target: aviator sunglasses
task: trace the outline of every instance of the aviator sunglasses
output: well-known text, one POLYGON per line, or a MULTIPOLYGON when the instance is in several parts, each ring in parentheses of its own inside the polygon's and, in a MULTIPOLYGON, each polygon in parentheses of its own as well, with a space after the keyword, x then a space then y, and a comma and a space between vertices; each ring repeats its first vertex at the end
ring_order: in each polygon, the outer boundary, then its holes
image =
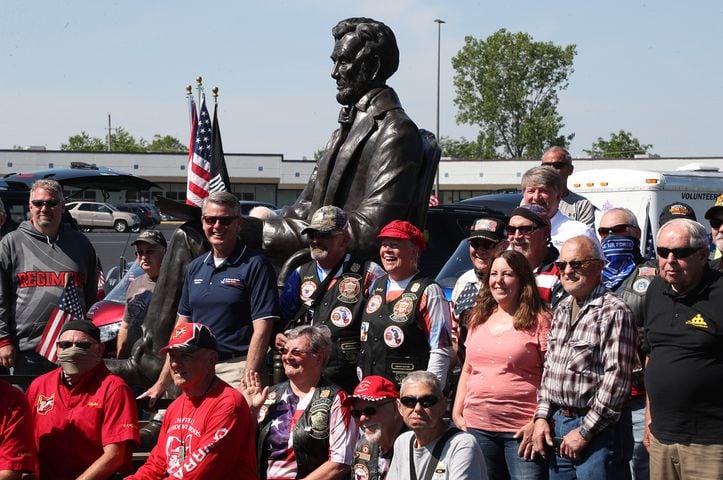
POLYGON ((435 395, 425 395, 420 397, 408 396, 404 396, 400 398, 400 403, 408 408, 415 408, 418 402, 423 408, 428 408, 432 407, 437 404, 441 399, 435 395))
POLYGON ((481 247, 485 250, 489 250, 495 247, 498 244, 488 239, 480 238, 473 238, 469 240, 470 245, 476 250, 481 247))
POLYGON ((380 405, 374 406, 369 406, 362 409, 351 409, 350 413, 352 417, 358 419, 363 415, 367 417, 370 417, 376 414, 379 408, 392 402, 393 400, 378 404, 380 405))
POLYGON ((40 208, 44 206, 52 208, 56 207, 60 202, 59 200, 31 200, 30 202, 34 207, 39 208, 40 208))
POLYGON ((233 216, 208 216, 204 215, 202 218, 205 224, 210 226, 215 225, 218 221, 222 226, 227 226, 231 224, 234 220, 238 218, 233 216))
POLYGON ((564 261, 559 261, 553 262, 561 272, 564 272, 568 265, 569 265, 572 270, 577 271, 581 269, 587 264, 593 262, 602 261, 599 259, 590 258, 592 259, 574 260, 568 262, 564 261))
POLYGON ((63 349, 67 349, 75 346, 83 350, 87 350, 91 347, 92 343, 87 341, 71 342, 73 341, 58 341, 57 344, 58 348, 63 349))
POLYGON ((597 231, 600 236, 604 237, 610 234, 618 235, 626 232, 631 225, 625 224, 621 224, 610 227, 599 227, 597 231))

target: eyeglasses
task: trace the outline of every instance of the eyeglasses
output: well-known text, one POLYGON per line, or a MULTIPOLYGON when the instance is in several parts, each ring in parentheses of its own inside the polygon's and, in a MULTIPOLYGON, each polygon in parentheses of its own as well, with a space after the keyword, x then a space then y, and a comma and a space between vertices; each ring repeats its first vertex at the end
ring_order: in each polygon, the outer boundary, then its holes
POLYGON ((711 227, 715 229, 719 229, 723 223, 723 219, 713 218, 714 219, 710 219, 709 224, 710 222, 711 227))
POLYGON ((282 355, 288 355, 296 358, 300 358, 304 355, 311 354, 315 354, 317 353, 311 350, 304 350, 294 349, 290 350, 286 347, 282 347, 279 351, 282 355))
POLYGON ((518 231, 520 235, 528 235, 543 227, 537 226, 527 225, 525 226, 507 226, 506 230, 508 236, 516 235, 514 234, 518 231))
POLYGON ((218 221, 221 225, 226 226, 230 225, 230 224, 239 217, 231 216, 208 216, 204 215, 202 218, 205 224, 210 226, 215 225, 218 221))
POLYGON ((481 248, 485 250, 491 250, 499 244, 488 239, 480 238, 473 238, 469 240, 469 242, 471 247, 475 250, 481 248))
POLYGON ((564 261, 559 261, 553 262, 561 272, 565 271, 568 265, 569 265, 572 270, 577 271, 581 270, 588 263, 601 261, 600 259, 590 258, 592 259, 574 260, 568 262, 564 261))
POLYGON ((437 404, 441 399, 435 395, 425 395, 421 397, 405 396, 400 398, 400 402, 407 408, 415 408, 418 402, 423 408, 428 408, 432 407, 437 404))
POLYGON ((370 417, 376 414, 379 408, 392 402, 388 401, 375 406, 369 406, 362 409, 351 409, 350 413, 352 417, 358 419, 363 415, 367 417, 370 417))
POLYGON ((604 237, 610 234, 618 235, 626 232, 628 228, 633 228, 633 226, 628 224, 621 224, 610 227, 599 227, 597 231, 600 236, 604 237))
POLYGON ((668 258, 671 253, 673 254, 676 259, 683 259, 688 257, 700 250, 703 247, 685 247, 675 248, 657 247, 656 250, 657 254, 662 258, 668 258))
POLYGON ((30 202, 34 207, 39 208, 46 206, 52 208, 56 207, 60 202, 60 200, 31 200, 30 202))
POLYGON ((92 342, 84 341, 75 342, 67 341, 58 341, 56 344, 58 348, 63 349, 67 349, 75 346, 83 350, 88 350, 93 343, 92 342))
POLYGON ((555 162, 545 163, 546 162, 541 163, 542 168, 543 167, 551 167, 557 170, 559 170, 569 166, 569 164, 565 162, 557 161, 559 162, 555 162))

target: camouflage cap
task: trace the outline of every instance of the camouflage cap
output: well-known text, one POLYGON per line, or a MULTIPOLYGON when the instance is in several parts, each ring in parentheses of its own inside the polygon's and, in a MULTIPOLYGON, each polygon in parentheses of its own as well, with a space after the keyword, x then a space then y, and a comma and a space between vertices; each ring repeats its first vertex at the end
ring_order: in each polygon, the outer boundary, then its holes
POLYGON ((346 227, 348 223, 347 215, 341 208, 334 206, 325 206, 318 209, 313 215, 310 224, 302 230, 301 234, 306 234, 314 232, 322 232, 343 231, 346 227))
POLYGON ((705 218, 711 220, 718 211, 723 211, 723 193, 717 197, 713 206, 707 210, 705 214, 705 218))

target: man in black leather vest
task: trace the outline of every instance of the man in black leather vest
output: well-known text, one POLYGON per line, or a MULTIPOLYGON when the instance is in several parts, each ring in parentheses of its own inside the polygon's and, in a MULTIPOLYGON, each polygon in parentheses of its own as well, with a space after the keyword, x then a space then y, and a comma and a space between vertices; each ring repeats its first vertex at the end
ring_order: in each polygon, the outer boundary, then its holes
MULTIPOLYGON (((327 326, 331 330, 332 344, 330 358, 324 369, 324 377, 350 393, 357 384, 356 365, 360 347, 359 334, 363 309, 369 289, 374 280, 385 273, 381 267, 373 262, 357 258, 346 252, 349 242, 347 214, 337 206, 325 206, 316 211, 309 226, 302 231, 309 239, 309 247, 312 260, 294 270, 286 282, 280 301, 282 312, 282 320, 286 328, 301 325, 327 326)), ((276 338, 276 346, 279 350, 285 345, 286 337, 280 332, 276 338)))
POLYGON ((363 434, 357 442, 354 455, 354 463, 352 469, 352 478, 367 480, 384 480, 388 471, 393 455, 394 440, 407 429, 397 408, 396 401, 399 397, 398 389, 392 382, 383 377, 372 375, 363 379, 355 389, 353 395, 347 398, 347 402, 352 406, 351 414, 356 420, 363 434))
POLYGON ((417 267, 419 252, 425 248, 425 240, 420 230, 407 221, 394 220, 384 227, 377 237, 381 242, 380 257, 387 274, 375 282, 366 305, 362 321, 360 336, 362 347, 359 360, 360 379, 369 375, 381 375, 398 385, 405 376, 415 370, 427 370, 435 374, 444 386, 452 354, 450 308, 440 286, 420 272, 417 267))

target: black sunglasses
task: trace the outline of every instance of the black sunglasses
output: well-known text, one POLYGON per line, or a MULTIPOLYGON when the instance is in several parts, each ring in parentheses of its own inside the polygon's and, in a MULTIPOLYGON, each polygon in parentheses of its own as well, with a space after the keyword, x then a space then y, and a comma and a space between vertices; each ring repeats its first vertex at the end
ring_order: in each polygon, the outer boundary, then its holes
POLYGON ((676 259, 683 259, 688 257, 700 250, 703 247, 689 247, 673 248, 657 247, 656 250, 657 254, 662 258, 667 258, 672 253, 676 259))
POLYGON ((363 415, 367 417, 370 417, 376 414, 379 408, 392 402, 388 401, 375 406, 369 406, 362 409, 351 409, 350 412, 351 416, 357 419, 363 415))
POLYGON ((329 239, 334 237, 340 234, 342 232, 336 231, 330 231, 326 232, 316 231, 311 231, 307 233, 307 235, 310 239, 329 239))
POLYGON ((421 397, 405 396, 400 398, 400 402, 407 408, 415 408, 418 402, 423 408, 428 408, 432 407, 437 404, 441 399, 435 395, 425 395, 421 397))
POLYGON ((542 227, 536 226, 526 225, 528 226, 518 226, 520 227, 512 226, 507 226, 506 230, 508 235, 514 235, 517 231, 521 235, 528 235, 541 228, 542 227))
POLYGON ((575 260, 567 262, 565 261, 559 261, 553 262, 561 272, 565 271, 568 265, 575 271, 579 271, 581 269, 587 264, 593 262, 602 261, 599 259, 595 259, 593 258, 591 259, 575 260))
POLYGON ((218 221, 222 226, 227 226, 231 224, 234 220, 238 218, 233 216, 207 216, 206 215, 202 216, 204 223, 210 226, 215 225, 218 221))
POLYGON ((60 202, 59 200, 31 200, 30 202, 34 207, 39 208, 46 206, 52 208, 56 207, 60 202))
POLYGON ((563 162, 557 161, 559 162, 541 163, 542 168, 543 167, 551 167, 557 170, 563 169, 569 165, 565 162, 563 162))
POLYGON ((621 224, 610 227, 599 227, 597 231, 600 236, 604 237, 610 234, 618 235, 626 232, 628 228, 632 227, 632 225, 626 224, 621 224))
POLYGON ((88 350, 91 346, 93 342, 83 341, 76 342, 66 341, 58 341, 57 344, 58 348, 63 349, 67 349, 75 346, 83 350, 88 350))
POLYGON ((499 244, 488 239, 480 238, 473 238, 469 240, 469 242, 472 248, 477 249, 482 248, 486 250, 490 250, 499 244))
POLYGON ((714 219, 710 219, 709 224, 710 222, 711 227, 715 229, 719 229, 723 223, 723 219, 713 218, 714 219))

